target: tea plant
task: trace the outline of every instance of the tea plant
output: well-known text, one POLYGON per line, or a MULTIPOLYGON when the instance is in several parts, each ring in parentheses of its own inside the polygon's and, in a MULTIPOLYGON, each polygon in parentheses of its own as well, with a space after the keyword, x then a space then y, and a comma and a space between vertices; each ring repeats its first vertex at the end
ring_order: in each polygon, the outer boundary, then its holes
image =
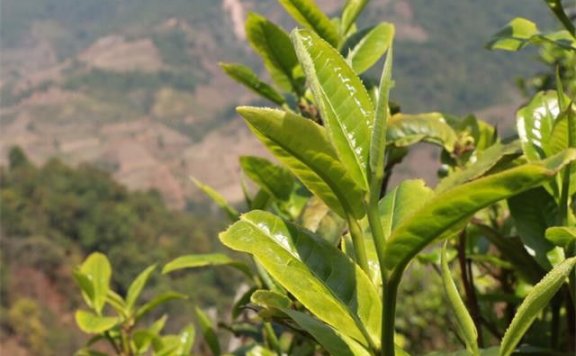
MULTIPOLYGON (((241 352, 302 355, 326 352, 336 355, 391 355, 407 353, 396 343, 396 308, 403 298, 397 293, 411 263, 429 264, 438 270, 457 324, 457 334, 469 355, 511 355, 525 338, 523 349, 541 354, 574 350, 574 277, 576 231, 572 200, 576 187, 573 162, 576 158, 576 112, 574 94, 560 72, 555 90, 537 93, 517 112, 518 139, 499 139, 496 128, 474 117, 458 118, 438 113, 404 114, 389 99, 392 82, 394 25, 385 23, 360 31, 354 22, 368 1, 348 0, 339 18, 330 19, 310 0, 280 0, 280 4, 303 28, 288 33, 261 15, 250 14, 246 23, 246 33, 251 46, 261 58, 274 84, 267 83, 242 64, 221 64, 227 74, 278 107, 239 107, 236 111, 281 165, 256 157, 241 158, 242 171, 259 187, 256 195, 245 194, 249 212, 241 214, 211 188, 197 181, 197 185, 223 208, 234 223, 219 236, 222 243, 233 250, 249 254, 253 263, 240 262, 221 254, 184 256, 164 266, 164 272, 207 266, 231 266, 243 272, 251 286, 235 305, 229 330, 251 339, 241 352), (412 144, 425 141, 442 147, 441 182, 432 189, 421 180, 409 179, 390 189, 387 184, 394 166, 403 159, 412 144), (379 85, 370 85, 359 76, 386 55, 379 85), (460 264, 462 278, 454 280, 449 263, 454 257, 460 264), (248 316, 242 308, 257 309, 261 320, 248 316), (437 241, 445 241, 440 252, 431 248, 437 241), (541 331, 530 335, 530 327, 536 322, 541 331), (457 285, 461 283, 465 292, 462 299, 457 285), (489 286, 477 287, 476 278, 489 286)), ((547 2, 566 30, 544 35, 527 19, 515 19, 488 44, 491 49, 517 50, 529 44, 552 46, 571 55, 576 51, 575 31, 559 0, 547 2)), ((206 336, 213 354, 220 354, 220 348, 212 330, 206 336)), ((201 315, 201 325, 209 324, 201 315)))

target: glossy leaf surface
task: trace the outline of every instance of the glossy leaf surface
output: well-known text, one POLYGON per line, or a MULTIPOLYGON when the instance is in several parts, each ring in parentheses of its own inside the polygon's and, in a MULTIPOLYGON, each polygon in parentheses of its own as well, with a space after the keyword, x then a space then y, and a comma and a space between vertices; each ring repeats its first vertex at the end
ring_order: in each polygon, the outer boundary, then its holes
POLYGON ((493 38, 488 45, 488 49, 497 49, 511 51, 516 51, 526 46, 531 38, 539 33, 539 31, 535 23, 523 18, 515 18, 503 28, 493 36, 493 38))
POLYGON ((339 41, 339 36, 337 27, 334 24, 322 11, 315 2, 314 0, 279 0, 280 3, 285 9, 298 23, 307 28, 312 30, 331 45, 337 48, 339 41))
POLYGON ((547 307, 552 298, 564 283, 576 264, 576 257, 572 257, 555 266, 529 293, 518 309, 501 342, 500 355, 505 356, 511 355, 516 346, 520 341, 527 330, 539 314, 541 310, 547 307))
POLYGON ((563 153, 541 162, 526 164, 491 175, 456 187, 436 195, 423 207, 413 214, 395 229, 387 242, 385 253, 388 270, 398 266, 402 268, 421 250, 431 242, 473 215, 477 211, 491 204, 540 185, 552 177, 563 167, 568 163, 576 159, 576 151, 568 150, 563 153))
POLYGON ((285 201, 289 200, 294 186, 294 180, 289 171, 282 167, 274 164, 266 159, 252 156, 244 156, 240 158, 240 164, 244 173, 275 199, 279 201, 285 201))
POLYGON ((374 118, 374 108, 371 100, 364 86, 358 77, 338 52, 326 42, 309 30, 297 30, 292 33, 292 38, 294 42, 299 60, 302 64, 316 101, 319 106, 327 131, 340 159, 350 173, 356 184, 366 190, 368 185, 367 175, 371 130, 374 118))
POLYGON ((281 162, 311 191, 324 201, 331 208, 342 217, 351 214, 358 219, 365 214, 362 203, 364 193, 354 181, 338 158, 325 132, 324 128, 310 121, 296 115, 278 110, 261 108, 241 107, 236 110, 243 116, 251 129, 256 135, 273 154, 281 162))
POLYGON ((254 13, 249 13, 245 25, 247 38, 251 46, 261 57, 274 82, 284 90, 295 90, 297 86, 296 79, 298 76, 298 62, 292 44, 288 35, 284 30, 262 16, 254 13))
POLYGON ((394 25, 389 23, 381 23, 360 34, 363 35, 349 51, 346 55, 345 53, 346 59, 357 74, 363 73, 377 63, 378 61, 391 46, 394 35, 394 25))
POLYGON ((272 87, 258 78, 257 74, 252 71, 249 67, 240 64, 224 63, 220 63, 220 66, 225 72, 229 76, 233 79, 242 84, 252 91, 269 100, 278 105, 281 105, 285 103, 284 98, 272 87))
POLYGON ((356 19, 368 2, 368 0, 347 0, 346 4, 343 10, 341 20, 341 34, 344 35, 346 34, 354 23, 356 19))
POLYGON ((333 327, 338 331, 355 339, 367 346, 367 335, 375 343, 379 341, 380 318, 381 306, 378 293, 364 272, 334 246, 309 232, 292 224, 283 221, 272 214, 260 211, 253 211, 242 216, 240 221, 231 226, 228 230, 220 235, 221 241, 230 248, 252 254, 280 284, 296 297, 299 301, 317 317, 333 327))

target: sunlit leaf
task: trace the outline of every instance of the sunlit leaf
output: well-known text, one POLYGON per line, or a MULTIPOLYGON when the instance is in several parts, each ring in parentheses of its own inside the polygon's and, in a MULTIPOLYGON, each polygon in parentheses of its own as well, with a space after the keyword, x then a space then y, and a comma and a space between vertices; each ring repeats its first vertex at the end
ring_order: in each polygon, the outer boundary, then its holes
POLYGON ((219 193, 211 187, 199 181, 194 178, 191 178, 195 185, 204 193, 226 213, 231 221, 236 221, 240 215, 238 211, 228 203, 228 201, 219 193))
POLYGON ((371 129, 374 121, 374 106, 362 82, 338 52, 326 42, 309 30, 295 30, 292 35, 298 57, 302 64, 315 99, 318 104, 330 139, 337 152, 340 159, 358 186, 366 190, 368 185, 367 174, 370 144, 371 129))
POLYGON ((289 171, 282 167, 274 164, 266 159, 260 157, 248 156, 240 157, 240 164, 244 173, 252 180, 256 183, 270 195, 275 199, 279 201, 286 201, 290 198, 294 185, 294 180, 289 171))
POLYGON ((185 299, 188 297, 184 294, 173 292, 166 292, 161 294, 157 295, 148 302, 143 305, 136 311, 135 315, 135 319, 138 320, 159 306, 167 302, 178 299, 185 299))
POLYGON ((214 327, 210 318, 199 308, 195 309, 196 316, 201 328, 203 337, 206 343, 209 347, 213 355, 220 355, 220 344, 214 327))
POLYGON ((353 338, 366 346, 368 341, 367 337, 371 338, 373 343, 377 344, 379 339, 381 303, 377 292, 364 272, 339 250, 328 242, 297 226, 283 221, 272 214, 260 211, 253 211, 242 216, 240 221, 231 226, 226 232, 220 234, 221 241, 230 248, 252 254, 266 269, 270 275, 316 316, 343 334, 353 338))
POLYGON ((307 28, 312 30, 331 45, 337 48, 339 41, 339 36, 337 27, 333 23, 316 4, 314 0, 279 0, 280 3, 285 9, 298 23, 307 28))
POLYGON ((129 288, 126 296, 126 300, 127 308, 131 311, 134 307, 136 302, 140 295, 142 290, 149 279, 151 275, 156 269, 156 264, 150 266, 140 273, 137 277, 132 283, 129 288))
POLYGON ((570 244, 576 243, 576 227, 563 227, 560 226, 556 227, 550 227, 545 231, 545 235, 546 239, 555 245, 561 247, 565 248, 570 244))
POLYGON ((355 42, 353 47, 349 48, 347 53, 344 53, 346 59, 357 74, 360 74, 371 68, 384 54, 391 46, 394 35, 394 25, 390 23, 381 23, 365 31, 358 32, 355 36, 362 37, 357 40, 354 38, 355 42))
POLYGON ((311 191, 324 201, 331 208, 342 217, 351 214, 357 218, 364 216, 363 200, 364 193, 350 176, 346 169, 339 160, 325 132, 324 128, 310 121, 296 115, 278 110, 262 108, 241 107, 236 110, 243 116, 251 129, 275 156, 281 162, 311 191))
POLYGON ((447 151, 452 152, 457 138, 455 132, 445 121, 442 114, 438 113, 431 113, 412 115, 399 113, 392 116, 389 121, 387 133, 387 144, 399 147, 408 146, 421 141, 432 143, 444 147, 447 151))
POLYGON ((80 271, 92 284, 93 295, 92 306, 98 315, 100 314, 106 302, 107 295, 110 288, 110 282, 112 270, 109 262, 106 256, 97 252, 89 256, 80 267, 80 271))
POLYGON ((99 334, 104 332, 114 327, 120 320, 116 317, 110 317, 100 316, 88 311, 82 310, 78 310, 75 314, 75 319, 77 324, 82 331, 89 334, 99 334))
POLYGON ((343 35, 347 34, 358 16, 362 11, 368 2, 368 0, 347 0, 346 4, 343 10, 342 15, 340 26, 340 33, 343 35))
POLYGON ((218 253, 212 254, 195 254, 182 256, 175 259, 170 262, 163 267, 162 273, 169 273, 178 270, 192 268, 197 268, 211 266, 229 266, 235 268, 243 273, 250 278, 252 277, 252 273, 249 267, 245 263, 232 259, 226 255, 218 253))

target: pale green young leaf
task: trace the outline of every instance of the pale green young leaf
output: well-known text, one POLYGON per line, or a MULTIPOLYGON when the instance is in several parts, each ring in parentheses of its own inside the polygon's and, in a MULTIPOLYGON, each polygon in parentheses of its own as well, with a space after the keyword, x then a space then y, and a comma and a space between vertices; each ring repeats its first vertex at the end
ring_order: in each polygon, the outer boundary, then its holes
POLYGON ((353 180, 345 167, 340 161, 325 132, 324 128, 311 121, 296 115, 278 110, 263 108, 241 107, 237 109, 238 113, 244 117, 250 128, 279 161, 285 165, 307 188, 321 199, 340 216, 345 217, 350 214, 357 218, 361 218, 364 214, 363 200, 364 192, 353 180))
POLYGON ((292 44, 288 35, 285 31, 261 15, 254 13, 249 13, 245 23, 245 28, 248 41, 252 48, 259 54, 263 61, 264 65, 269 72, 273 80, 278 86, 284 90, 289 90, 298 91, 298 87, 297 78, 300 77, 298 61, 292 44))
POLYGON ((126 319, 130 317, 130 311, 126 304, 126 303, 122 297, 117 293, 111 289, 108 292, 106 302, 119 314, 124 318, 126 318, 126 319))
POLYGON ((446 149, 447 151, 452 152, 457 139, 456 133, 446 122, 441 113, 430 113, 413 115, 398 113, 391 117, 388 124, 387 135, 387 144, 399 147, 403 147, 411 145, 418 142, 423 141, 439 145, 446 149))
POLYGON ((94 286, 91 279, 86 275, 81 272, 79 268, 75 268, 73 272, 73 277, 76 284, 77 284, 81 291, 82 296, 85 302, 90 308, 94 308, 94 286))
POLYGON ((294 180, 289 171, 282 167, 274 164, 268 160, 264 158, 252 156, 242 156, 240 159, 240 165, 244 173, 261 188, 278 201, 289 201, 294 185, 294 180))
POLYGON ((340 159, 358 186, 367 191, 368 183, 367 174, 369 155, 371 130, 373 126, 374 116, 374 107, 369 95, 361 81, 339 53, 326 42, 309 30, 296 30, 291 34, 299 60, 302 64, 316 102, 319 106, 322 118, 332 143, 338 153, 340 159))
POLYGON ((328 351, 330 355, 339 356, 369 356, 370 354, 363 346, 354 340, 339 333, 328 325, 310 315, 290 308, 291 302, 287 297, 277 293, 265 290, 259 290, 254 293, 252 297, 252 302, 260 306, 270 309, 277 309, 294 321, 300 327, 314 337, 318 343, 328 351))
POLYGON ((198 188, 205 194, 225 212, 231 221, 236 221, 240 214, 235 208, 230 205, 226 199, 219 193, 211 187, 207 185, 192 177, 190 178, 198 188))
POLYGON ((333 47, 337 47, 340 41, 340 38, 337 26, 329 19, 327 15, 323 13, 314 0, 279 0, 280 3, 291 16, 299 23, 303 26, 315 32, 319 36, 326 41, 333 47))
POLYGON ((249 278, 253 277, 252 271, 250 269, 245 263, 232 259, 226 255, 219 253, 215 253, 213 254, 195 254, 182 256, 175 259, 170 262, 163 267, 162 272, 164 274, 183 269, 213 266, 229 266, 238 270, 245 274, 249 278))
POLYGON ((357 74, 362 74, 373 66, 388 50, 392 44, 395 30, 393 24, 389 23, 381 23, 362 33, 363 37, 345 54, 346 59, 357 74))
POLYGON ((469 354, 475 356, 479 355, 477 337, 478 339, 478 333, 474 322, 461 298, 455 283, 452 278, 450 269, 448 265, 446 242, 445 242, 442 248, 441 259, 441 274, 445 291, 449 301, 450 301, 450 306, 455 314, 458 325, 458 330, 469 354))
POLYGON ((368 0, 347 0, 347 1, 343 10, 340 25, 340 32, 342 36, 345 36, 349 31, 356 20, 358 16, 362 11, 368 2, 368 0))
POLYGON ((356 340, 365 346, 379 343, 380 330, 381 305, 378 293, 365 273, 337 248, 306 230, 263 211, 252 211, 242 216, 240 221, 231 226, 226 232, 220 234, 220 239, 224 244, 232 249, 252 254, 274 279, 285 288, 315 316, 331 326, 337 331, 356 340))
POLYGON ((200 308, 196 307, 195 309, 195 313, 201 329, 204 340, 211 350, 213 355, 221 355, 221 350, 220 345, 215 329, 210 319, 200 308))
POLYGON ((83 310, 78 310, 75 314, 75 319, 78 326, 83 332, 90 334, 99 334, 104 332, 112 328, 118 324, 119 320, 117 317, 108 317, 97 315, 91 312, 83 310))
POLYGON ((93 293, 92 306, 98 315, 100 314, 106 302, 107 294, 110 288, 110 282, 112 270, 109 261, 106 256, 97 252, 89 256, 80 267, 79 271, 92 283, 92 289, 93 293))
POLYGON ((386 265, 388 269, 399 268, 401 271, 414 256, 431 242, 446 233, 457 232, 451 230, 458 228, 458 225, 470 218, 477 211, 498 201, 538 186, 552 178, 568 163, 576 159, 576 150, 569 150, 540 162, 529 163, 472 181, 453 188, 436 195, 395 229, 386 243, 385 256, 386 265))
POLYGON ((501 342, 500 353, 501 356, 508 356, 513 352, 525 333, 539 314, 549 303, 552 298, 564 283, 570 274, 576 264, 576 257, 572 257, 555 266, 529 293, 520 306, 517 311, 501 342))
POLYGON ((331 243, 336 246, 340 243, 343 231, 346 229, 346 221, 333 212, 329 207, 316 197, 312 197, 308 202, 302 211, 299 218, 299 224, 320 236, 331 243))
POLYGON ((148 281, 151 275, 156 269, 156 264, 155 264, 148 267, 137 276, 135 280, 131 283, 126 296, 126 305, 129 310, 133 310, 137 300, 139 297, 145 285, 148 281))
POLYGON ((551 227, 546 230, 545 235, 546 239, 555 245, 561 247, 565 248, 570 244, 576 243, 576 227, 567 227, 560 226, 556 227, 551 227))
POLYGON ((285 101, 284 97, 281 95, 272 87, 258 78, 257 74, 253 72, 250 68, 241 64, 225 63, 219 63, 220 66, 228 76, 247 87, 248 89, 278 105, 283 105, 285 101))

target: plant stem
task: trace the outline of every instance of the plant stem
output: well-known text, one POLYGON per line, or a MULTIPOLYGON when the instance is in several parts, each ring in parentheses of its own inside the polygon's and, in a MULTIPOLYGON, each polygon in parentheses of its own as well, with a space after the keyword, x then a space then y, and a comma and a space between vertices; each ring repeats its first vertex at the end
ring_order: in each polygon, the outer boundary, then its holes
POLYGON ((395 317, 397 293, 404 268, 402 267, 394 270, 388 279, 386 274, 386 278, 383 282, 383 304, 382 327, 382 356, 395 356, 395 344, 394 340, 395 332, 395 317))
POLYGON ((361 268, 370 277, 370 273, 363 233, 357 221, 352 217, 348 214, 348 224, 353 243, 356 261, 361 268))

